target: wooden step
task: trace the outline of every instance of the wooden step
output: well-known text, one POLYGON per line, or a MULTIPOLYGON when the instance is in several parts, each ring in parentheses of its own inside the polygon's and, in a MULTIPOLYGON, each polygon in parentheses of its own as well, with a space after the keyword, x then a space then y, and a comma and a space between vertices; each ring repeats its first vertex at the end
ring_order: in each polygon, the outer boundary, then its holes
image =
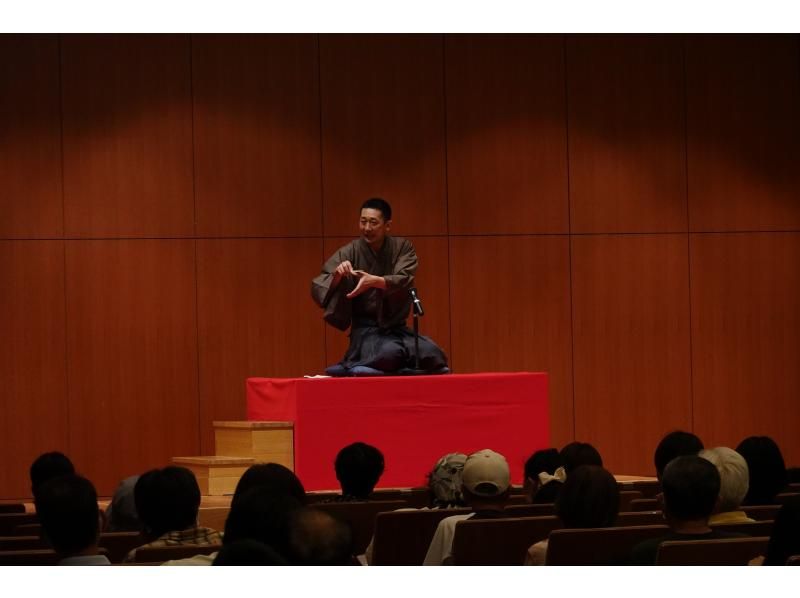
POLYGON ((190 469, 195 475, 202 495, 219 496, 225 494, 232 494, 241 476, 256 461, 251 457, 227 456, 194 456, 192 457, 173 457, 173 463, 190 469))
POLYGON ((217 455, 245 457, 251 457, 257 462, 276 462, 294 471, 293 440, 293 422, 259 421, 213 421, 215 436, 215 451, 217 455))

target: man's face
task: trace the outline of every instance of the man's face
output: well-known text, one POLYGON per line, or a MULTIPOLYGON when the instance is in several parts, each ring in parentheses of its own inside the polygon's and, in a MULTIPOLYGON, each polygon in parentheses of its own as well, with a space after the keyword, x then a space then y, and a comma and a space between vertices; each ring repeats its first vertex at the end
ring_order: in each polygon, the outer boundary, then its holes
POLYGON ((381 248, 383 244, 385 236, 390 229, 391 221, 385 221, 380 210, 369 208, 363 208, 361 212, 359 223, 359 228, 362 236, 372 249, 376 250, 381 248))

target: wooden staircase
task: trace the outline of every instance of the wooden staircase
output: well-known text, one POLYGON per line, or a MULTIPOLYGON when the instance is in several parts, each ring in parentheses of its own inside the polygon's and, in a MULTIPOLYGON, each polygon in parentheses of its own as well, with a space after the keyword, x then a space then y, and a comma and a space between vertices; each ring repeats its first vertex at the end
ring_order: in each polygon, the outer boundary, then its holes
POLYGON ((202 495, 217 496, 233 493, 240 477, 253 463, 275 462, 294 470, 293 437, 293 422, 213 421, 215 440, 215 456, 173 457, 172 463, 188 468, 195 474, 202 495))

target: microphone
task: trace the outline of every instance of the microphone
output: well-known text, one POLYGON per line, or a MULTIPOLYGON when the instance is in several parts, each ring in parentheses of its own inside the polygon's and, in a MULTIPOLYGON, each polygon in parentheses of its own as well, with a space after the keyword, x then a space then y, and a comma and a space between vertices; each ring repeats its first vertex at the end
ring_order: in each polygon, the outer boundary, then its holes
POLYGON ((412 299, 414 313, 418 316, 424 316, 424 310, 420 301, 417 295, 417 289, 412 287, 409 291, 412 299))

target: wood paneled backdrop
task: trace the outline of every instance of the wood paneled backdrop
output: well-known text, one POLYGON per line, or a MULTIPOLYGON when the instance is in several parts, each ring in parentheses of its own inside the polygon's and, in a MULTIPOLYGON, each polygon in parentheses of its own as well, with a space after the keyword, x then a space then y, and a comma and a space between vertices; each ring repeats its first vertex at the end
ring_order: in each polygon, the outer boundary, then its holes
POLYGON ((314 374, 340 357, 347 339, 323 323, 309 296, 309 283, 327 254, 356 232, 357 206, 368 196, 383 195, 395 206, 394 232, 414 239, 421 259, 419 286, 428 311, 422 327, 448 350, 454 371, 549 371, 553 445, 579 439, 596 443, 612 472, 650 474, 653 448, 664 433, 679 428, 697 431, 708 445, 736 445, 746 434, 772 434, 792 464, 800 464, 800 50, 799 36, 161 35, 0 35, 0 370, 0 498, 28 497, 27 467, 39 452, 63 449, 106 496, 122 477, 167 463, 171 455, 212 454, 211 420, 245 418, 244 377, 314 374))

